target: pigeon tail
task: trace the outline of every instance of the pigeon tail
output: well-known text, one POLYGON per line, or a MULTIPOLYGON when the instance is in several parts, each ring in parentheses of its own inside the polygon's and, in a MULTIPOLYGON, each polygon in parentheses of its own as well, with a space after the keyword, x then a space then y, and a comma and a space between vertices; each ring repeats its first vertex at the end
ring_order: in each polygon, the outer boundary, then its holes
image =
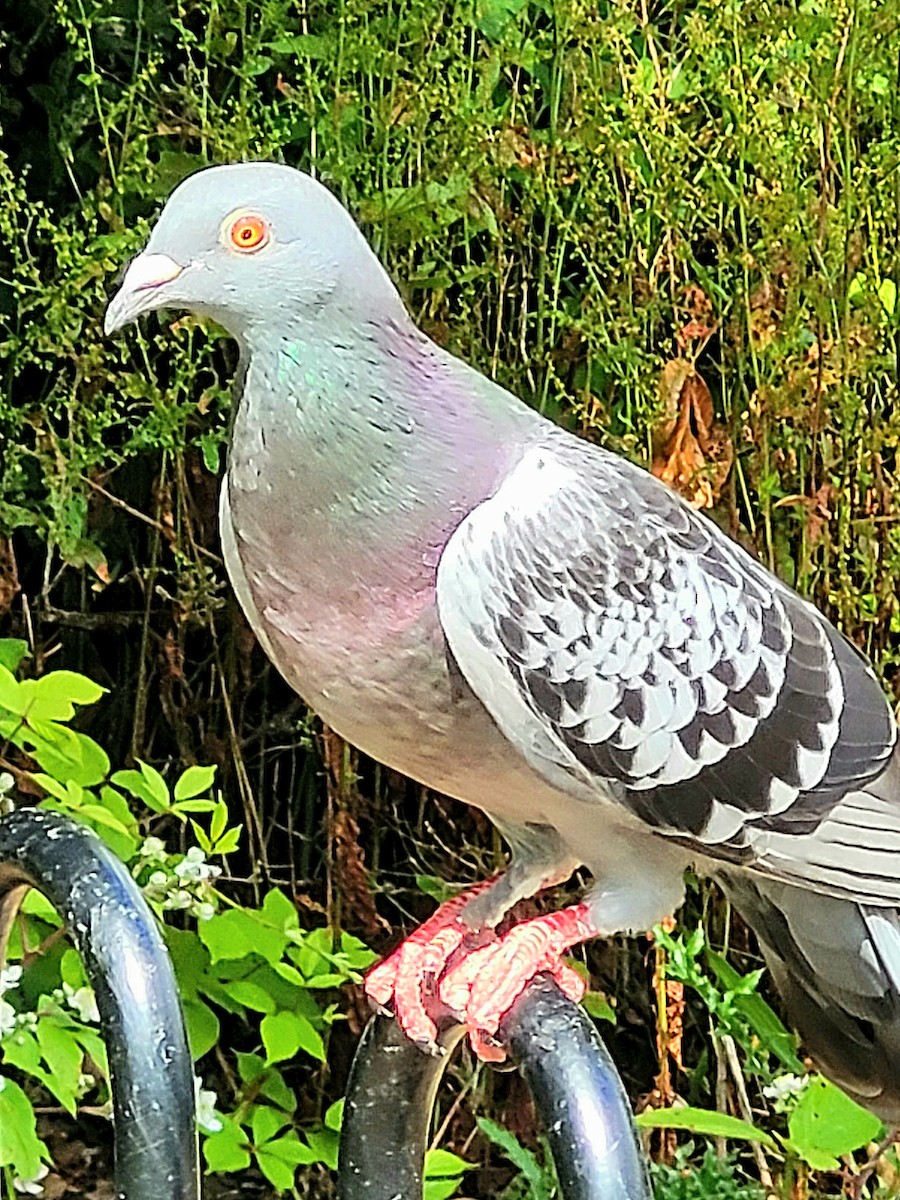
POLYGON ((806 1048, 822 1072, 890 1126, 900 1125, 900 909, 863 904, 849 899, 819 894, 746 872, 723 872, 719 879, 729 897, 754 930, 791 1023, 800 1031, 806 1048))

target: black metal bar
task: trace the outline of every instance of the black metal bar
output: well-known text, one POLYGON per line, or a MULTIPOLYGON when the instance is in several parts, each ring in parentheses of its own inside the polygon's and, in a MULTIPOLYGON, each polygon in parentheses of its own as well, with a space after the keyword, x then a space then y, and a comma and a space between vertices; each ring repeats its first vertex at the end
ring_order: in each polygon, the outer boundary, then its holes
MULTIPOLYGON (((503 1036, 530 1089, 551 1146, 564 1200, 651 1200, 652 1192, 625 1091, 608 1051, 591 1020, 546 977, 538 977, 523 993, 504 1022, 503 1036)), ((422 1200, 424 1161, 435 1095, 449 1056, 430 1057, 405 1037, 392 1019, 375 1017, 364 1032, 354 1060, 346 1096, 338 1176, 340 1200, 422 1200)), ((442 1037, 448 1051, 459 1041, 463 1033, 457 1026, 442 1037)))
POLYGON ((126 868, 94 833, 66 817, 44 810, 19 809, 0 819, 0 964, 18 908, 29 886, 41 891, 59 912, 83 960, 96 996, 110 1064, 114 1117, 116 1190, 119 1200, 198 1200, 199 1179, 192 1066, 171 963, 154 917, 126 868))

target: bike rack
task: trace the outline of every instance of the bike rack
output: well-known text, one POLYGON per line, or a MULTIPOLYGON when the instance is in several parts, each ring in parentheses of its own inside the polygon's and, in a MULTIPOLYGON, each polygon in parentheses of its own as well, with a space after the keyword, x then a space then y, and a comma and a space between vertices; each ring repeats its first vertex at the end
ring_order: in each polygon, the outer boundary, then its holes
MULTIPOLYGON (((127 869, 93 832, 57 812, 21 808, 0 819, 0 966, 17 911, 29 887, 41 891, 58 910, 82 958, 96 995, 109 1059, 114 1119, 116 1193, 118 1200, 199 1200, 199 1177, 192 1066, 172 969, 157 923, 127 869)), ((546 977, 539 977, 522 993, 500 1031, 532 1094, 549 1141, 565 1200, 653 1200, 625 1089, 608 1052, 591 1020, 546 977)), ((406 1038, 395 1021, 377 1016, 366 1027, 353 1063, 347 1093, 339 1160, 338 1184, 341 1200, 421 1200, 426 1148, 436 1092, 452 1050, 463 1036, 459 1026, 441 1035, 443 1055, 429 1056, 406 1038)))
POLYGON ((18 809, 0 819, 0 966, 17 911, 29 887, 41 891, 60 913, 70 936, 81 955, 96 995, 109 1061, 113 1103, 116 1192, 118 1200, 198 1200, 199 1176, 192 1064, 170 960, 155 919, 126 868, 94 832, 55 812, 32 809, 18 809))
MULTIPOLYGON (((523 993, 506 1018, 501 1033, 530 1090, 549 1140, 564 1200, 653 1200, 650 1182, 623 1084, 605 1045, 590 1018, 547 977, 538 977, 523 993)), ((407 1039, 393 1019, 375 1016, 365 1030, 353 1062, 345 1104, 338 1174, 340 1200, 421 1200, 426 1149, 436 1092, 452 1051, 464 1032, 457 1026, 439 1039, 445 1054, 429 1056, 407 1039)))

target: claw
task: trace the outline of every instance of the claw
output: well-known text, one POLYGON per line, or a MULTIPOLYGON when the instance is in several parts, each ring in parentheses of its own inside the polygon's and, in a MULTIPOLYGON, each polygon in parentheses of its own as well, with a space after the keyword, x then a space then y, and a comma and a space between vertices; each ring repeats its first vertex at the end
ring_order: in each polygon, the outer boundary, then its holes
POLYGON ((578 1002, 586 989, 583 979, 560 958, 566 950, 598 933, 585 903, 518 924, 500 939, 490 931, 469 931, 459 916, 469 893, 444 905, 391 956, 367 976, 365 989, 370 1001, 384 1009, 391 1002, 404 1033, 430 1053, 442 1052, 437 1042, 438 1024, 451 1016, 465 1025, 475 1054, 484 1061, 502 1062, 507 1055, 497 1036, 503 1020, 528 983, 538 974, 548 973, 567 996, 578 1002))

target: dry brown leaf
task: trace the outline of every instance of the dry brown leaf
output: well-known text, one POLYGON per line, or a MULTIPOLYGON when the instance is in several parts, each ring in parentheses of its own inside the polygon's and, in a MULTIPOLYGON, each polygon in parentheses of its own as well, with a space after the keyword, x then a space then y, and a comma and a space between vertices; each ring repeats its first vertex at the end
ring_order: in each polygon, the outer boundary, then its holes
POLYGON ((717 502, 733 460, 733 447, 725 426, 715 421, 711 396, 706 383, 687 359, 678 358, 666 363, 659 383, 665 416, 654 436, 653 474, 682 495, 694 508, 710 508, 717 502))
POLYGON ((832 518, 833 514, 829 504, 835 491, 829 483, 823 483, 812 497, 804 495, 792 495, 784 497, 776 502, 775 507, 780 508, 802 506, 806 511, 807 535, 811 545, 815 545, 828 521, 832 518))

